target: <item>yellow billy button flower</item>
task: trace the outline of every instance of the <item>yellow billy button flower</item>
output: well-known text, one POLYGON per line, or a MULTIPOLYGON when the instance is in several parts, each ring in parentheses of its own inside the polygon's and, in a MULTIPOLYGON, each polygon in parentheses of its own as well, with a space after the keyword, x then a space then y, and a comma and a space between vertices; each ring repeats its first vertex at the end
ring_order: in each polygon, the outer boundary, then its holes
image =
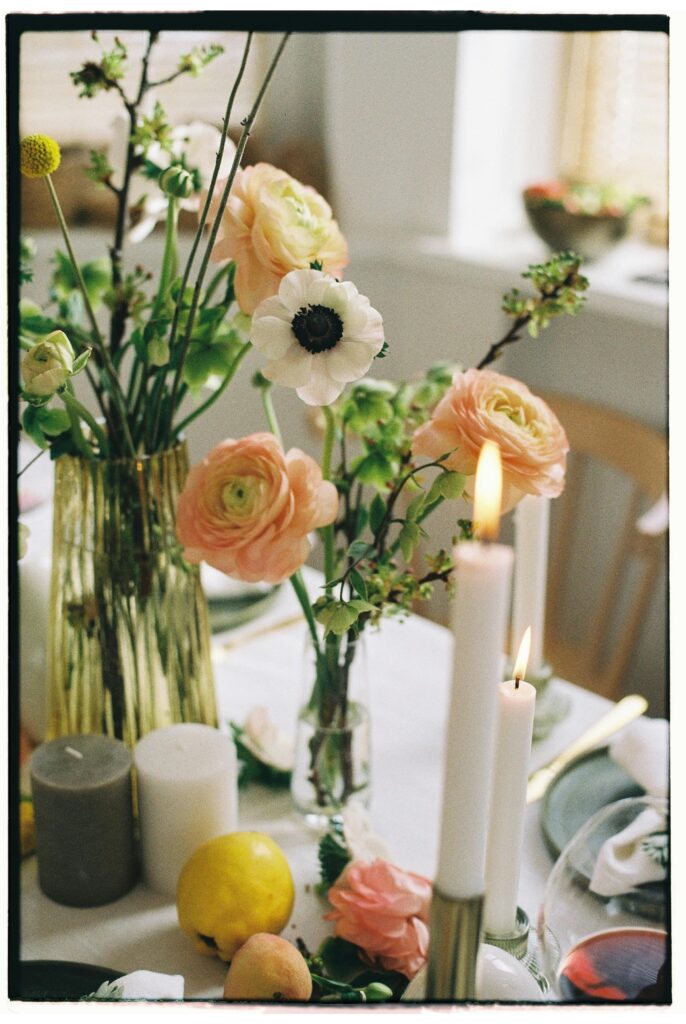
POLYGON ((27 178, 41 178, 51 174, 59 167, 61 160, 61 155, 58 143, 50 137, 42 134, 26 136, 20 143, 20 163, 21 173, 27 178))

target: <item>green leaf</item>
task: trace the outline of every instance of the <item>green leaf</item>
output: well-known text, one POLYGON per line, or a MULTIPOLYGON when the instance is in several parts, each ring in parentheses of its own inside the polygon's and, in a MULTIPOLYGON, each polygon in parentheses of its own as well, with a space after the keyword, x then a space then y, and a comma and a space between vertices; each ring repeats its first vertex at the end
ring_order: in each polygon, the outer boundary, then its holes
POLYGON ((72 366, 71 377, 75 376, 83 370, 87 364, 92 351, 90 348, 80 354, 74 361, 72 366))
POLYGON ((424 493, 419 493, 410 503, 407 509, 406 517, 410 521, 414 522, 420 515, 428 498, 424 493))
POLYGON ((21 326, 22 330, 35 335, 45 335, 50 333, 57 328, 56 322, 50 318, 42 315, 37 315, 32 312, 27 315, 21 315, 21 326))
POLYGON ((31 405, 24 410, 22 417, 22 427, 25 432, 41 449, 45 450, 49 446, 39 422, 38 417, 39 409, 31 405))
POLYGON ((70 422, 69 417, 65 409, 61 408, 53 408, 43 407, 36 410, 36 419, 43 433, 50 437, 59 435, 70 429, 70 422))
POLYGON ((360 612, 355 606, 355 602, 339 603, 335 609, 325 628, 326 633, 331 632, 340 637, 349 630, 358 619, 360 612))
POLYGON ((408 563, 411 560, 414 550, 420 538, 420 530, 416 523, 410 522, 406 522, 401 529, 398 540, 403 556, 408 563))
POLYGON ((439 474, 434 480, 426 498, 427 504, 430 504, 438 498, 453 499, 459 498, 462 494, 466 480, 466 475, 453 471, 446 471, 439 474))
POLYGON ((351 468, 355 475, 361 482, 369 484, 383 490, 388 483, 394 479, 400 469, 400 458, 395 452, 388 452, 377 448, 371 450, 368 454, 354 461, 351 468))
POLYGON ((366 600, 368 595, 367 587, 364 579, 361 574, 357 569, 353 569, 349 574, 349 579, 354 590, 362 599, 366 600))
POLYGON ((321 838, 318 849, 318 857, 322 881, 327 889, 333 885, 352 858, 346 847, 342 836, 337 832, 329 831, 321 838))
POLYGON ((369 512, 369 521, 371 530, 376 535, 386 514, 387 509, 386 504, 379 494, 375 494, 370 505, 369 512))
POLYGON ((359 539, 352 542, 349 547, 346 554, 348 559, 353 562, 357 561, 373 550, 373 546, 367 542, 359 539))

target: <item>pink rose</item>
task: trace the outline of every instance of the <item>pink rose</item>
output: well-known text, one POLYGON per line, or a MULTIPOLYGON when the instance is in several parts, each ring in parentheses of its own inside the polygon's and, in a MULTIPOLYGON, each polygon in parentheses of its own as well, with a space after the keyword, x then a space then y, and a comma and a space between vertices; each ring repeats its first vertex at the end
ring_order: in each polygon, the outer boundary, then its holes
POLYGON ((429 933, 428 925, 432 886, 428 879, 401 869, 382 859, 376 859, 370 862, 356 861, 349 863, 328 893, 328 898, 335 909, 324 918, 334 922, 334 934, 360 947, 371 961, 377 960, 383 968, 400 972, 411 979, 425 963, 428 955, 429 933))
POLYGON ((412 449, 415 456, 424 456, 434 459, 448 452, 452 452, 443 464, 449 469, 471 476, 475 473, 478 455, 485 440, 493 440, 500 446, 503 472, 502 512, 508 511, 526 494, 556 497, 563 491, 565 477, 566 457, 569 446, 565 432, 556 416, 544 401, 532 394, 524 384, 512 378, 487 370, 471 369, 455 374, 451 387, 436 407, 430 420, 415 432, 412 449))
MULTIPOLYGON (((319 261, 324 271, 339 279, 348 261, 347 245, 327 203, 313 188, 303 185, 286 173, 266 163, 260 163, 237 171, 212 254, 213 261, 236 260, 235 291, 238 304, 244 313, 251 314, 262 300, 277 293, 282 278, 292 270, 309 268, 312 262, 319 261)), ((218 182, 209 218, 215 217, 224 182, 218 182)))
POLYGON ((308 534, 316 528, 330 524, 337 514, 338 498, 334 484, 323 480, 320 468, 313 459, 298 449, 292 449, 285 455, 277 437, 268 433, 257 433, 239 440, 228 439, 219 444, 197 465, 191 469, 177 505, 177 536, 185 548, 185 558, 194 564, 203 560, 226 574, 248 582, 278 583, 290 576, 304 563, 310 551, 308 534))

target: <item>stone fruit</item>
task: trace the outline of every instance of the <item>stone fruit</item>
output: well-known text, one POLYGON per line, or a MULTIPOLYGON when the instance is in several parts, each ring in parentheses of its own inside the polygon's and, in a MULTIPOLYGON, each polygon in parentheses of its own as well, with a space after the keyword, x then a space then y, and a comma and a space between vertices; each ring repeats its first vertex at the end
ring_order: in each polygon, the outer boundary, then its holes
POLYGON ((275 934, 254 934, 234 955, 224 984, 224 998, 229 1000, 308 1001, 312 992, 312 979, 306 962, 301 953, 289 942, 275 934))
POLYGON ((179 878, 176 897, 178 918, 182 931, 190 936, 197 951, 229 962, 237 950, 253 935, 265 932, 277 934, 285 927, 291 915, 294 899, 294 884, 288 863, 280 848, 270 837, 261 833, 245 831, 226 834, 208 841, 198 848, 184 866, 179 878))

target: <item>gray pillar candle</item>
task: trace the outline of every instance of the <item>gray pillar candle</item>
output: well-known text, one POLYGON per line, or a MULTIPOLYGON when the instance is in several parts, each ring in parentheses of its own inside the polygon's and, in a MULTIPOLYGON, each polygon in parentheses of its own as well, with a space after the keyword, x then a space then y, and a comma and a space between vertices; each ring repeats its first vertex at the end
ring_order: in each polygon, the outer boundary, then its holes
POLYGON ((35 821, 39 884, 44 893, 56 902, 70 906, 87 907, 102 905, 117 899, 130 890, 136 880, 131 781, 132 756, 123 742, 100 735, 78 735, 63 737, 42 745, 32 755, 30 765, 35 821))

